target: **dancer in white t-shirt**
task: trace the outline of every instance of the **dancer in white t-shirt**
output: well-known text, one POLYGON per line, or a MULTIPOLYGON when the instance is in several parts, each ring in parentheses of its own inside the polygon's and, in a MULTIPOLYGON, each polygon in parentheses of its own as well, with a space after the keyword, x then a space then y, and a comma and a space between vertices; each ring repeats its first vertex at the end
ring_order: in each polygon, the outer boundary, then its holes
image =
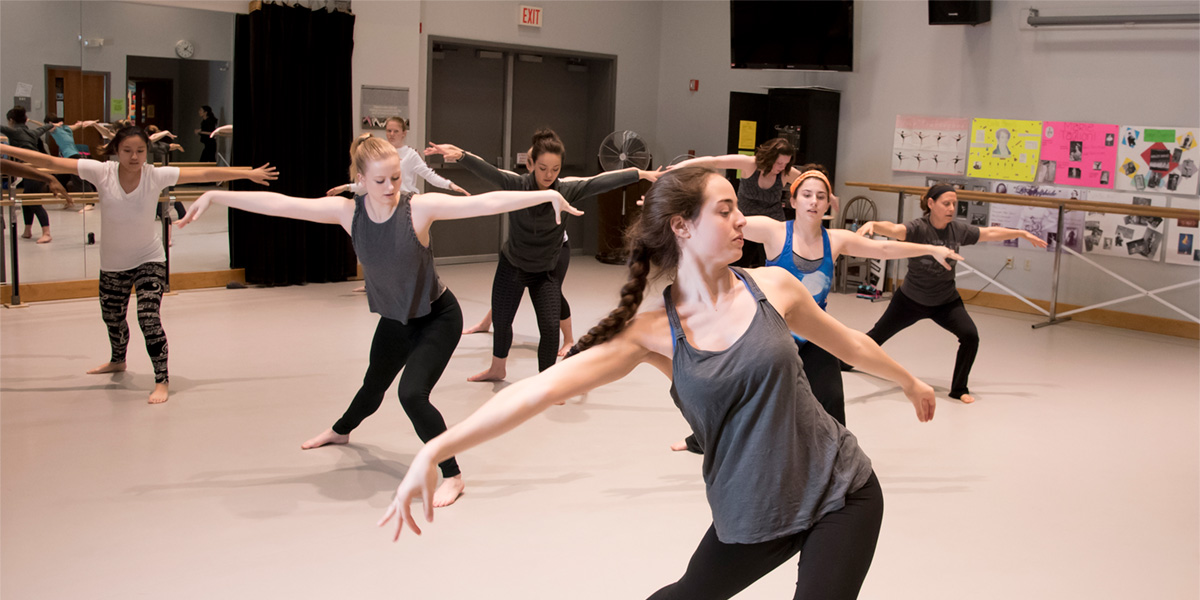
POLYGON ((2 152, 41 168, 78 175, 96 187, 100 206, 101 226, 99 295, 103 318, 108 330, 112 352, 110 361, 87 372, 93 374, 121 372, 126 369, 125 359, 129 336, 126 313, 132 288, 136 288, 138 319, 154 369, 156 386, 148 398, 153 405, 168 400, 167 341, 160 320, 160 302, 168 284, 164 250, 155 217, 161 192, 167 187, 180 184, 248 179, 264 185, 277 178, 276 170, 268 165, 256 169, 155 167, 149 160, 149 136, 139 127, 125 127, 115 131, 103 154, 116 155, 117 161, 59 158, 8 146, 0 146, 2 152))

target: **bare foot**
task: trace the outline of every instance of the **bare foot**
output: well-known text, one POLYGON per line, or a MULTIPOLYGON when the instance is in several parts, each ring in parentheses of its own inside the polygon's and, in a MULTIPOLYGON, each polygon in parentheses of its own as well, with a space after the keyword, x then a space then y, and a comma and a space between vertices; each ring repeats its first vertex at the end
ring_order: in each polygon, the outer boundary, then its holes
POLYGON ((968 404, 976 402, 972 395, 968 394, 963 394, 960 399, 964 404, 968 404))
POLYGON ((302 449, 314 449, 329 444, 346 444, 349 440, 349 435, 338 434, 331 429, 327 430, 305 442, 301 446, 302 449))
POLYGON ((473 326, 463 330, 463 335, 478 333, 486 333, 490 330, 491 322, 490 318, 485 318, 485 319, 473 326))
POLYGON ((354 289, 352 292, 365 293, 366 291, 365 285, 354 289))
POLYGON ((492 362, 490 367, 486 370, 468 378, 468 381, 475 382, 500 381, 505 379, 506 375, 506 359, 500 359, 492 356, 492 362))
POLYGON ((123 362, 109 362, 87 371, 87 374, 101 374, 121 372, 126 371, 126 363, 122 361, 123 362))
POLYGON ((44 233, 36 242, 38 244, 43 244, 48 243, 52 241, 52 236, 48 233, 44 233))
POLYGON ((27 230, 22 233, 20 237, 24 239, 29 239, 33 236, 31 230, 27 230))
POLYGON ((568 339, 564 341, 562 346, 558 352, 558 356, 561 358, 566 356, 573 346, 574 346, 575 342, 573 339, 568 339))
POLYGON ((168 399, 168 383, 156 383, 154 390, 151 393, 148 399, 148 403, 155 404, 165 403, 168 399))
POLYGON ((675 452, 686 451, 688 448, 685 440, 681 440, 671 444, 670 449, 675 452))
POLYGON ((448 479, 447 477, 435 492, 433 500, 433 507, 438 508, 453 504, 463 493, 465 486, 461 474, 448 479))

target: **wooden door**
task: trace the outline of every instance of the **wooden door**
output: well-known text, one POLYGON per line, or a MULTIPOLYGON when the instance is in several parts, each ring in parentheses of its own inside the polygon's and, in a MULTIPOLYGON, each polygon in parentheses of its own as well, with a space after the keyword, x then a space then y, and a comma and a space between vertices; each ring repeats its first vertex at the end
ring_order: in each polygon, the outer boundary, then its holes
MULTIPOLYGON (((68 125, 81 120, 95 120, 104 121, 108 120, 107 105, 108 74, 100 72, 85 72, 77 67, 48 67, 46 69, 47 111, 61 116, 68 125)), ((102 139, 95 130, 88 128, 74 132, 75 142, 84 150, 95 154, 102 143, 102 139)))

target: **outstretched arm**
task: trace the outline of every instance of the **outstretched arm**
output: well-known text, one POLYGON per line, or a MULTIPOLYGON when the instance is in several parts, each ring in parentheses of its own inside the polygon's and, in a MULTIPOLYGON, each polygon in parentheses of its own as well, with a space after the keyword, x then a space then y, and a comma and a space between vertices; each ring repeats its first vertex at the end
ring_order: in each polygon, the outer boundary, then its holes
POLYGON ((835 258, 842 254, 859 257, 878 259, 896 259, 930 255, 947 269, 953 268, 946 260, 963 260, 961 256, 947 247, 896 241, 870 239, 846 230, 829 230, 831 241, 831 249, 835 258))
POLYGON ((406 173, 410 173, 415 177, 420 177, 436 187, 447 189, 458 192, 465 195, 470 195, 465 190, 448 179, 436 173, 421 157, 421 155, 415 152, 405 152, 402 161, 402 168, 406 173))
POLYGON ((905 225, 893 223, 886 221, 871 221, 864 224, 857 230, 857 234, 864 237, 876 234, 902 241, 906 239, 907 229, 905 225))
POLYGON ((354 202, 348 199, 337 197, 329 197, 313 199, 293 197, 271 192, 243 192, 214 190, 202 194, 192 205, 184 216, 176 224, 181 228, 198 219, 212 203, 223 204, 229 207, 265 215, 289 218, 327 224, 340 224, 349 234, 354 212, 354 202))
POLYGON ((511 171, 500 169, 482 159, 451 144, 437 144, 430 142, 424 152, 426 156, 438 154, 444 156, 446 160, 459 162, 465 168, 484 180, 491 186, 498 189, 513 190, 518 190, 524 187, 521 176, 511 171))
POLYGON ((78 174, 78 159, 67 159, 8 145, 0 145, 0 153, 12 157, 19 159, 35 167, 44 169, 56 173, 78 174))
POLYGON ((417 453, 398 487, 395 500, 391 504, 377 525, 384 526, 394 515, 397 519, 394 540, 398 539, 406 525, 419 535, 421 531, 411 511, 410 504, 417 497, 423 498, 426 522, 433 522, 433 493, 437 485, 437 466, 439 462, 511 430, 544 410, 555 402, 579 395, 625 376, 650 353, 633 340, 632 336, 623 333, 608 342, 598 345, 555 365, 536 376, 518 382, 504 389, 466 419, 429 442, 417 453))
POLYGON ((461 219, 505 213, 548 202, 553 203, 557 222, 561 220, 561 211, 578 216, 584 213, 570 205, 558 192, 551 190, 541 191, 509 191, 491 192, 470 196, 456 196, 439 193, 431 193, 415 195, 411 198, 413 227, 422 239, 434 221, 461 219))
MULTIPOLYGON (((776 287, 780 302, 771 299, 772 305, 785 307, 784 317, 792 331, 859 369, 899 384, 916 409, 918 419, 923 422, 933 419, 935 407, 934 391, 931 387, 917 379, 885 353, 873 340, 863 333, 850 329, 820 309, 803 284, 789 274, 771 272, 766 274, 772 285, 776 287)), ((763 278, 758 274, 771 269, 757 269, 756 277, 763 278)))
POLYGON ((206 182, 219 182, 235 180, 248 179, 262 185, 269 185, 269 182, 278 178, 277 170, 268 163, 256 169, 250 170, 222 167, 190 167, 180 168, 178 184, 182 184, 206 182))
POLYGON ((213 138, 224 136, 231 136, 233 133, 233 124, 228 124, 216 128, 208 137, 213 138))
POLYGON ((32 166, 5 159, 0 160, 0 172, 6 175, 21 177, 28 179, 41 181, 48 184, 51 191, 55 196, 66 201, 68 206, 73 205, 73 200, 62 186, 60 182, 50 174, 43 172, 32 166))
POLYGON ((1039 248, 1046 248, 1048 245, 1046 241, 1029 232, 1024 230, 992 226, 994 227, 979 227, 979 242, 1000 241, 1022 238, 1030 242, 1039 248))
POLYGON ((763 244, 768 257, 777 255, 782 251, 787 235, 786 224, 766 216, 747 216, 745 226, 742 231, 743 235, 746 240, 763 244))
POLYGON ((730 155, 698 157, 686 160, 670 167, 670 169, 674 169, 692 166, 705 167, 715 169, 738 169, 748 173, 757 169, 757 167, 754 156, 735 154, 730 155))

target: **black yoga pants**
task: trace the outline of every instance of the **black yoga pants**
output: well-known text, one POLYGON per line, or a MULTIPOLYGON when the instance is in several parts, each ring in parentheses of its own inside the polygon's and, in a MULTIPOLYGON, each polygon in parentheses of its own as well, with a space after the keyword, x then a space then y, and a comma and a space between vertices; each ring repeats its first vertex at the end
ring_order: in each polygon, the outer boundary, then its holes
MULTIPOLYGON (((463 324, 461 308, 452 292, 447 289, 432 305, 430 314, 409 320, 407 324, 384 317, 380 318, 371 346, 369 364, 362 386, 343 415, 331 428, 338 434, 347 435, 380 407, 385 393, 403 368, 397 390, 400 402, 421 440, 427 442, 447 430, 444 418, 429 400, 431 391, 443 373, 461 337, 463 324)), ((461 473, 454 457, 439 464, 443 476, 448 478, 461 473)))
POLYGON ((977 354, 979 345, 979 336, 977 328, 960 298, 938 306, 926 306, 909 299, 901 290, 897 290, 883 315, 867 334, 880 346, 897 333, 923 319, 928 318, 957 337, 959 343, 949 396, 957 399, 968 393, 968 378, 977 354))
POLYGON ((714 527, 710 527, 692 557, 683 578, 651 595, 650 600, 702 600, 729 599, 800 552, 795 600, 851 600, 856 598, 870 566, 876 546, 883 516, 883 495, 877 478, 873 472, 864 486, 846 497, 846 505, 840 510, 827 514, 807 530, 777 539, 755 544, 728 544, 718 541, 714 527))
POLYGON ((162 295, 167 289, 167 271, 165 262, 149 262, 127 271, 100 271, 99 298, 103 319, 108 331, 111 349, 111 362, 125 362, 129 336, 129 330, 126 319, 131 290, 136 290, 137 300, 137 317, 153 367, 156 383, 166 383, 168 379, 168 348, 166 336, 161 324, 160 311, 162 295))
MULTIPOLYGON (((42 228, 49 227, 49 220, 48 213, 43 205, 31 205, 29 206, 22 206, 22 213, 25 226, 32 226, 35 217, 42 228)), ((42 181, 34 181, 26 179, 23 183, 23 193, 30 194, 39 193, 43 193, 47 191, 47 186, 42 181)))
POLYGON ((568 320, 571 316, 570 308, 565 296, 561 291, 561 287, 564 281, 570 262, 570 248, 569 241, 564 240, 560 250, 558 261, 552 275, 559 281, 561 302, 559 320, 568 320))
POLYGON ((514 265, 501 253, 492 286, 492 303, 494 332, 493 341, 493 356, 500 359, 506 359, 512 344, 513 332, 512 325, 524 291, 528 289, 534 308, 539 331, 538 357, 539 371, 544 371, 554 364, 557 358, 558 335, 562 298, 560 281, 555 275, 555 271, 527 272, 514 265))

